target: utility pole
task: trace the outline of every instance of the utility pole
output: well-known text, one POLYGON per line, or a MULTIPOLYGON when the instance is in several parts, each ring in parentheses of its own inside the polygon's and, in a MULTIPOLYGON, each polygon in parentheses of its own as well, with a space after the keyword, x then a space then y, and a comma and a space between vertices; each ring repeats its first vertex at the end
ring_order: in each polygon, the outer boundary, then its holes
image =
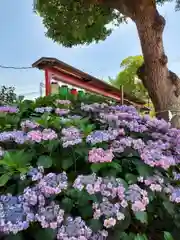
POLYGON ((43 92, 44 84, 42 81, 40 84, 40 96, 42 97, 43 96, 43 92))

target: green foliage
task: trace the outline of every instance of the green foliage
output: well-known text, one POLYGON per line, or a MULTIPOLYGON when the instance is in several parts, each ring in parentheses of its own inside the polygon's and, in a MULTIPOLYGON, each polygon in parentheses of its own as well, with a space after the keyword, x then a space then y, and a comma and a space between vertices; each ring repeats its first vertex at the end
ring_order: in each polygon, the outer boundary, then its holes
POLYGON ((102 175, 106 175, 115 176, 122 171, 122 169, 121 165, 117 162, 113 162, 109 163, 95 163, 91 165, 91 168, 93 172, 97 173, 101 173, 102 175))
POLYGON ((135 240, 148 240, 145 234, 137 234, 134 239, 135 240))
POLYGON ((20 233, 19 233, 15 235, 13 234, 11 234, 4 239, 6 240, 23 240, 23 235, 20 233))
POLYGON ((4 156, 1 160, 0 162, 1 170, 0 183, 0 187, 4 186, 7 182, 13 178, 17 174, 25 174, 29 169, 30 163, 32 159, 32 154, 24 151, 25 150, 14 151, 14 150, 10 152, 6 152, 4 156))
POLYGON ((136 219, 143 223, 143 224, 148 223, 148 217, 147 212, 136 212, 135 215, 136 219))
POLYGON ((0 105, 3 104, 8 104, 13 103, 16 99, 15 88, 13 87, 9 87, 1 86, 0 89, 0 105))
POLYGON ((42 155, 38 158, 37 165, 41 166, 45 168, 50 168, 52 165, 52 158, 48 156, 42 155))
POLYGON ((0 187, 4 186, 9 180, 11 178, 11 174, 10 173, 6 173, 6 174, 1 175, 0 180, 0 187))
POLYGON ((73 200, 69 198, 65 197, 62 201, 61 204, 62 202, 62 206, 64 210, 68 213, 72 210, 73 206, 73 200))
POLYGON ((164 240, 173 240, 173 239, 172 235, 168 232, 164 232, 164 240))
POLYGON ((55 231, 51 229, 38 229, 37 233, 36 231, 34 235, 35 236, 33 236, 35 240, 41 240, 39 239, 48 240, 54 240, 56 235, 55 231))
MULTIPOLYGON (((67 47, 71 47, 78 44, 89 44, 92 42, 106 39, 106 37, 110 35, 113 30, 113 28, 126 20, 126 16, 119 12, 114 9, 111 3, 112 7, 108 7, 107 1, 101 0, 97 1, 73 0, 65 1, 67 0, 37 0, 34 6, 35 11, 42 17, 44 25, 47 29, 46 35, 55 41, 67 47)), ((172 0, 157 0, 156 3, 161 5, 172 0)), ((177 4, 176 10, 180 5, 180 1, 176 0, 177 4)))
MULTIPOLYGON (((0 186, 1 194, 11 193, 14 195, 18 195, 22 193, 26 187, 34 186, 37 182, 32 182, 29 176, 24 180, 20 180, 29 170, 38 166, 43 166, 45 170, 45 174, 66 172, 68 179, 68 185, 67 189, 47 200, 52 200, 62 208, 65 212, 65 217, 70 216, 80 216, 85 220, 87 225, 94 231, 98 231, 104 229, 103 223, 104 216, 99 219, 93 219, 93 204, 98 203, 102 203, 103 198, 100 192, 89 194, 84 187, 82 191, 74 189, 72 186, 77 176, 95 173, 100 177, 104 177, 107 179, 118 179, 118 184, 122 184, 126 190, 135 183, 143 190, 147 191, 149 203, 145 211, 133 212, 132 205, 129 201, 127 207, 122 209, 125 218, 117 221, 117 225, 108 231, 113 235, 113 240, 146 240, 150 237, 154 237, 153 233, 161 233, 161 239, 168 240, 173 240, 174 236, 174 230, 179 231, 180 227, 179 225, 180 213, 177 205, 169 201, 169 199, 164 193, 151 191, 148 186, 139 183, 139 177, 151 177, 163 173, 163 178, 168 183, 171 181, 166 177, 171 175, 172 168, 168 171, 155 167, 151 167, 143 162, 140 155, 137 150, 131 147, 127 147, 122 153, 114 153, 114 159, 110 162, 97 162, 92 163, 88 161, 89 150, 93 148, 101 148, 106 150, 111 148, 113 140, 92 144, 86 141, 87 135, 96 130, 108 130, 109 126, 91 113, 82 111, 79 106, 79 101, 74 102, 69 106, 70 112, 67 116, 62 117, 68 121, 63 122, 61 116, 57 116, 54 109, 49 113, 38 113, 34 111, 36 107, 46 106, 51 107, 57 107, 55 99, 59 96, 40 98, 33 102, 23 101, 19 103, 21 113, 17 113, 18 119, 12 126, 16 126, 16 129, 21 130, 21 122, 28 119, 40 124, 34 131, 37 133, 45 129, 51 129, 58 135, 57 139, 45 140, 39 142, 33 141, 29 141, 21 143, 12 141, 6 141, 0 140, 0 146, 6 150, 4 155, 0 158, 0 186), (82 142, 74 144, 63 148, 63 139, 62 128, 73 127, 79 129, 81 133, 82 142), (81 118, 71 118, 78 113, 81 118)), ((54 230, 50 229, 41 229, 39 224, 33 222, 30 227, 21 234, 13 235, 9 235, 5 240, 10 240, 37 239, 54 240, 56 236, 54 230)), ((141 139, 146 143, 148 141, 147 136, 152 136, 148 133, 134 133, 124 128, 126 134, 124 139, 126 142, 128 136, 134 140, 141 139)), ((4 114, 1 126, 1 133, 7 129, 4 121, 9 118, 9 123, 15 116, 10 114, 4 114)), ((113 204, 120 201, 110 196, 110 202, 113 204)), ((27 127, 24 133, 25 135, 32 130, 27 127)), ((118 137, 123 140, 123 135, 118 137)), ((122 64, 127 65, 126 60, 122 64)))
POLYGON ((109 8, 104 6, 104 7, 96 3, 91 2, 89 5, 86 1, 80 0, 79 1, 69 0, 68 2, 65 0, 52 0, 48 1, 44 0, 38 0, 35 7, 37 11, 43 19, 43 23, 47 29, 47 36, 51 38, 57 42, 62 44, 67 47, 71 47, 78 44, 89 44, 94 41, 104 40, 111 32, 113 30, 105 26, 113 21, 117 22, 121 22, 124 18, 109 8))
POLYGON ((23 173, 27 171, 29 166, 32 159, 32 154, 24 151, 25 150, 21 150, 17 151, 14 150, 10 152, 6 152, 4 156, 0 162, 0 165, 4 167, 6 171, 10 173, 17 172, 23 173))
POLYGON ((148 95, 147 91, 144 87, 141 81, 142 80, 139 80, 136 73, 138 68, 142 65, 143 61, 143 57, 141 56, 130 56, 122 61, 120 65, 121 69, 122 68, 124 69, 119 73, 115 79, 113 79, 109 78, 110 83, 115 87, 119 89, 122 85, 125 92, 134 96, 140 99, 147 101, 148 97, 148 95))
POLYGON ((15 128, 17 128, 18 125, 20 120, 20 116, 19 116, 16 114, 12 114, 10 115, 6 113, 0 113, 0 130, 11 130, 15 128))

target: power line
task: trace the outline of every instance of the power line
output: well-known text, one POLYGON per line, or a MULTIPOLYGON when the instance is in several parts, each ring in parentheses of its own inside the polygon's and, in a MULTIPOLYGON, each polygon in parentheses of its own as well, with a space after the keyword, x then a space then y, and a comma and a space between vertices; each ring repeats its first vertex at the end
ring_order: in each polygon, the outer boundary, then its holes
MULTIPOLYGON (((22 93, 22 95, 27 95, 38 94, 40 92, 30 92, 26 93, 22 93)), ((20 93, 19 95, 21 95, 20 93)))
POLYGON ((34 68, 32 67, 18 67, 8 66, 0 65, 0 68, 7 69, 21 70, 30 69, 34 68))

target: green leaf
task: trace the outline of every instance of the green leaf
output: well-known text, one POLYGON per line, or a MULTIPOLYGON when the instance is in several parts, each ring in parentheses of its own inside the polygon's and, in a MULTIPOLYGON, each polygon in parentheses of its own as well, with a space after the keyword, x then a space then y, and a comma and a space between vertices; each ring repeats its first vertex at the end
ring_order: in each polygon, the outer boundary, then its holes
POLYGON ((164 207, 170 215, 174 215, 175 211, 174 210, 174 204, 169 201, 164 201, 163 204, 164 207))
POLYGON ((91 133, 94 127, 94 125, 89 125, 91 124, 87 125, 84 125, 83 123, 82 128, 83 132, 86 136, 91 133))
POLYGON ((49 152, 51 152, 58 147, 59 143, 59 141, 57 140, 52 140, 46 143, 48 144, 45 145, 47 148, 49 152))
POLYGON ((56 231, 52 229, 48 229, 50 228, 46 229, 39 229, 34 236, 35 239, 38 240, 42 239, 45 240, 54 240, 56 237, 56 231))
POLYGON ((118 180, 124 187, 126 190, 128 188, 128 184, 127 183, 124 179, 120 178, 118 178, 118 180))
POLYGON ((82 207, 86 207, 88 205, 90 200, 92 200, 92 196, 90 195, 84 190, 85 191, 80 191, 78 195, 78 199, 77 204, 82 207))
POLYGON ((65 158, 59 161, 63 161, 61 162, 62 166, 62 169, 65 170, 69 169, 73 164, 73 158, 71 157, 67 158, 65 158))
POLYGON ((116 224, 116 228, 117 230, 122 232, 129 228, 129 227, 131 223, 131 215, 129 211, 130 210, 126 208, 125 210, 124 208, 123 214, 125 215, 125 219, 123 220, 122 220, 116 224))
POLYGON ((31 184, 31 180, 29 179, 27 179, 23 181, 18 181, 18 185, 17 183, 16 187, 18 191, 18 193, 22 193, 26 187, 30 185, 31 184))
POLYGON ((7 174, 3 174, 0 178, 0 187, 4 186, 9 180, 11 178, 11 174, 5 173, 7 174))
POLYGON ((117 170, 119 171, 117 172, 121 172, 122 170, 122 168, 120 164, 116 162, 112 161, 114 162, 108 163, 108 167, 111 167, 117 170))
POLYGON ((8 186, 5 191, 6 192, 2 192, 7 194, 8 193, 9 193, 13 195, 17 192, 15 191, 17 186, 15 185, 17 184, 13 184, 9 186, 8 186))
POLYGON ((134 239, 135 240, 146 240, 148 238, 143 234, 144 235, 140 234, 137 234, 134 239))
POLYGON ((88 146, 77 145, 79 146, 75 149, 75 153, 80 156, 84 156, 88 155, 88 151, 89 151, 87 147, 88 146))
POLYGON ((70 212, 72 210, 73 206, 73 201, 69 198, 64 198, 62 201, 62 206, 65 211, 66 212, 70 212))
POLYGON ((93 219, 89 221, 89 225, 93 232, 96 232, 102 229, 102 227, 103 227, 101 222, 102 221, 93 219))
POLYGON ((1 160, 0 163, 0 165, 7 165, 7 163, 3 160, 1 160))
POLYGON ((69 191, 68 189, 66 193, 67 195, 68 196, 71 198, 76 199, 80 196, 81 192, 75 189, 69 189, 69 191))
POLYGON ((29 168, 17 168, 17 169, 19 172, 24 174, 28 172, 29 168))
POLYGON ((96 173, 102 168, 103 168, 104 163, 93 163, 95 164, 91 164, 91 168, 92 172, 96 173))
POLYGON ((123 232, 119 234, 119 235, 120 238, 118 239, 123 240, 131 240, 131 239, 127 233, 123 232))
POLYGON ((15 235, 13 234, 8 235, 5 239, 6 240, 23 240, 23 236, 22 233, 19 233, 15 235))
POLYGON ((144 240, 148 240, 147 236, 146 235, 146 234, 141 235, 144 237, 144 240))
POLYGON ((39 157, 37 163, 38 166, 43 166, 45 168, 50 168, 52 165, 52 158, 48 156, 44 155, 43 155, 39 157))
POLYGON ((21 152, 21 153, 16 155, 16 161, 15 163, 17 168, 24 168, 29 165, 29 164, 31 161, 33 156, 32 153, 27 153, 21 152))
POLYGON ((6 165, 9 167, 16 169, 19 168, 23 168, 27 166, 30 162, 32 159, 32 155, 31 153, 27 153, 23 151, 25 150, 21 150, 19 151, 15 151, 7 152, 4 156, 3 161, 2 159, 1 164, 6 165))
POLYGON ((13 157, 13 151, 12 153, 8 152, 6 152, 3 158, 2 163, 3 164, 8 165, 6 166, 12 167, 16 165, 13 157))
MULTIPOLYGON (((128 235, 129 239, 130 240, 134 240, 135 236, 135 234, 133 233, 129 233, 129 237, 128 235)), ((124 240, 126 240, 125 238, 124 240)))
POLYGON ((136 166, 138 172, 140 176, 147 177, 147 176, 151 176, 152 174, 152 168, 147 165, 146 165, 142 163, 137 163, 136 166))
POLYGON ((164 234, 164 240, 174 240, 174 239, 170 233, 165 231, 164 234))
POLYGON ((134 175, 130 173, 129 173, 125 175, 125 178, 128 183, 128 184, 132 184, 137 182, 137 176, 134 175))
POLYGON ((148 219, 147 212, 136 212, 135 215, 136 219, 140 221, 141 223, 146 224, 148 223, 148 219))
POLYGON ((92 218, 93 214, 92 206, 90 205, 86 205, 86 206, 79 208, 79 211, 81 215, 84 219, 87 219, 92 218))
POLYGON ((103 169, 107 168, 108 170, 113 169, 117 170, 116 171, 116 172, 120 172, 122 171, 122 167, 120 166, 121 165, 115 162, 111 162, 107 163, 106 162, 104 163, 95 163, 91 165, 91 168, 92 172, 96 173, 100 171, 102 169, 103 169))

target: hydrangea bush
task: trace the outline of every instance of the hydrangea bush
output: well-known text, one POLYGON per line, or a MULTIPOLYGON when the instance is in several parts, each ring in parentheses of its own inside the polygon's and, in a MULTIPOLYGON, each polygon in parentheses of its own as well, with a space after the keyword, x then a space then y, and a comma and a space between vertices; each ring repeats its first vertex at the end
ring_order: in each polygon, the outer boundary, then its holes
POLYGON ((55 239, 62 240, 169 240, 179 240, 180 224, 180 190, 179 186, 180 180, 179 164, 180 160, 180 130, 174 129, 167 122, 146 116, 140 116, 134 107, 128 106, 109 105, 105 103, 93 103, 89 104, 76 101, 63 100, 52 97, 38 99, 34 102, 30 101, 21 102, 18 106, 0 106, 0 239, 10 240, 37 239, 51 240, 55 239))

